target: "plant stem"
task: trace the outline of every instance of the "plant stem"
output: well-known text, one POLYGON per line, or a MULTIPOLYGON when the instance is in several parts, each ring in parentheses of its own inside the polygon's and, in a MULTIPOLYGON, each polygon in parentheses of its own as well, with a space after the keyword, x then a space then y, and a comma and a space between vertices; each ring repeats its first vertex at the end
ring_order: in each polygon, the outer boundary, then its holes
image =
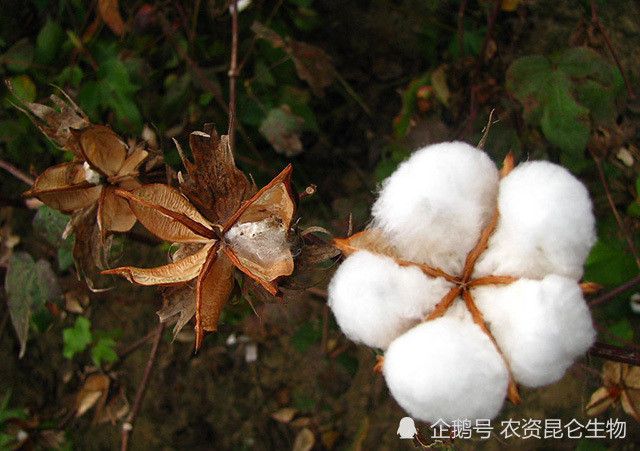
POLYGON ((33 185, 35 180, 30 176, 25 173, 11 164, 1 159, 0 160, 0 168, 5 170, 18 179, 24 182, 29 185, 33 185))
POLYGON ((588 352, 591 356, 598 357, 608 360, 630 364, 636 366, 640 366, 640 351, 607 344, 599 342, 596 342, 589 350, 588 352))
POLYGON ((238 38, 238 19, 237 0, 232 0, 232 36, 231 57, 230 68, 228 73, 230 86, 229 109, 229 127, 228 132, 230 149, 233 154, 235 147, 236 98, 236 84, 238 75, 237 64, 238 38))
POLYGON ((140 409, 150 378, 152 370, 154 366, 158 351, 165 325, 164 323, 159 323, 155 330, 156 336, 150 353, 142 380, 138 389, 134 403, 130 412, 122 426, 122 432, 121 451, 128 451, 129 443, 133 430, 134 423, 140 409))
POLYGON ((602 35, 607 46, 620 72, 625 84, 628 93, 631 98, 635 98, 636 97, 632 89, 629 81, 623 69, 617 54, 614 49, 606 31, 604 27, 599 20, 597 13, 595 0, 591 0, 590 3, 591 7, 592 19, 593 24, 596 26, 602 35))
POLYGON ((593 300, 588 303, 589 307, 592 307, 608 301, 614 298, 618 295, 626 291, 636 285, 640 283, 640 274, 632 279, 610 291, 610 292, 604 294, 593 300))

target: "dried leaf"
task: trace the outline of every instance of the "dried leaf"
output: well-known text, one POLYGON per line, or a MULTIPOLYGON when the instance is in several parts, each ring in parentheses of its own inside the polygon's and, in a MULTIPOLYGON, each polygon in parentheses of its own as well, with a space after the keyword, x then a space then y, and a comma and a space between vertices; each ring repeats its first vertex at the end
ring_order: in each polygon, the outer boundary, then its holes
POLYGON ((246 177, 236 166, 229 144, 227 135, 220 137, 211 124, 206 124, 204 132, 193 132, 190 136, 190 145, 194 160, 193 164, 181 153, 184 165, 188 173, 181 185, 182 190, 193 203, 210 221, 223 225, 240 207, 243 201, 251 197, 255 190, 246 177))
POLYGON ((288 157, 292 157, 298 155, 303 152, 303 147, 300 136, 304 128, 304 119, 294 115, 288 105, 281 105, 281 106, 270 110, 265 118, 262 122, 259 128, 260 133, 266 138, 276 151, 288 157))
POLYGON ((179 316, 173 329, 173 340, 191 318, 195 315, 196 307, 196 292, 190 285, 186 285, 169 290, 163 295, 164 301, 164 306, 157 312, 160 322, 168 322, 177 315, 179 316))
POLYGON ((308 428, 304 427, 296 436, 293 446, 293 451, 310 451, 313 447, 315 443, 315 438, 312 431, 308 428))
POLYGON ((179 191, 164 184, 149 184, 136 189, 131 193, 117 193, 128 198, 131 209, 142 225, 155 235, 166 241, 182 243, 207 242, 211 239, 196 233, 181 222, 161 212, 158 207, 178 213, 208 229, 209 223, 179 191))
POLYGON ((207 257, 207 254, 214 245, 213 243, 207 243, 202 249, 188 257, 166 265, 154 268, 121 267, 113 269, 102 271, 103 274, 121 275, 131 282, 141 285, 172 285, 187 282, 197 277, 200 272, 207 257))
POLYGON ((588 404, 585 408, 586 414, 590 416, 595 416, 599 415, 608 409, 610 405, 615 401, 610 395, 608 387, 601 387, 592 394, 588 404))
POLYGON ((314 95, 320 98, 324 98, 324 88, 331 84, 335 76, 335 70, 330 56, 322 48, 303 42, 294 40, 287 36, 286 41, 286 50, 293 60, 295 65, 298 76, 309 84, 314 95))
POLYGON ((82 386, 76 395, 75 399, 74 408, 76 411, 75 417, 80 417, 100 401, 98 405, 98 409, 101 409, 105 402, 110 384, 110 380, 105 374, 99 373, 93 373, 86 378, 82 386))
POLYGON ((97 209, 97 205, 95 204, 80 210, 76 210, 73 214, 63 236, 67 236, 75 232, 75 242, 73 250, 73 258, 80 278, 84 280, 92 291, 101 291, 96 281, 104 281, 104 277, 97 280, 98 271, 104 269, 107 265, 107 258, 110 252, 112 241, 112 237, 108 237, 104 240, 96 220, 97 209))
POLYGON ((286 407, 279 410, 271 415, 276 421, 287 424, 292 420, 298 411, 298 409, 291 407, 286 407))
POLYGON ((125 32, 125 25, 119 11, 118 0, 98 0, 98 11, 101 18, 116 35, 120 37, 124 36, 125 32))
POLYGON ((203 339, 206 333, 217 330, 218 319, 222 309, 228 300, 234 286, 233 267, 230 262, 223 254, 219 254, 216 246, 210 250, 207 260, 198 279, 196 295, 196 351, 200 348, 203 339))
POLYGON ((280 48, 285 46, 285 42, 283 38, 277 33, 266 26, 258 22, 254 22, 251 27, 251 29, 258 37, 267 41, 275 48, 280 48))

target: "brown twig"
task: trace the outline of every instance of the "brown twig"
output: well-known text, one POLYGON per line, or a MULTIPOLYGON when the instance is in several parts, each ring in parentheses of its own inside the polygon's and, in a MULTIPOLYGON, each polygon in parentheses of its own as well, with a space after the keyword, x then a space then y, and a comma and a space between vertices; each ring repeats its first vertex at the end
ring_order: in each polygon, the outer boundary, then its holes
POLYGON ((612 299, 631 288, 640 283, 640 274, 632 279, 617 287, 609 292, 606 293, 593 300, 588 303, 589 307, 592 307, 608 301, 612 299))
POLYGON ((593 24, 596 26, 602 35, 605 42, 620 72, 625 84, 628 93, 631 98, 635 98, 636 97, 632 89, 629 81, 623 69, 619 59, 604 27, 599 20, 597 13, 595 0, 591 0, 590 3, 591 7, 592 19, 593 24))
POLYGON ((639 268, 640 268, 640 259, 632 239, 627 232, 620 215, 614 202, 612 197, 606 177, 603 170, 600 158, 592 151, 590 152, 596 164, 597 170, 607 198, 609 205, 621 231, 628 245, 629 249, 639 268))
POLYGON ((598 357, 608 360, 631 364, 631 365, 640 366, 640 351, 607 344, 599 342, 596 342, 589 350, 588 352, 591 356, 598 357))
POLYGON ((147 363, 144 374, 136 395, 134 403, 130 412, 122 426, 122 432, 121 451, 128 451, 129 443, 133 430, 133 425, 140 409, 157 355, 165 325, 164 323, 159 323, 155 330, 156 336, 147 363))
POLYGON ((463 0, 460 5, 457 18, 458 22, 458 30, 459 50, 460 58, 464 57, 464 25, 463 21, 467 3, 467 0, 463 0))
POLYGON ((232 0, 232 37, 231 56, 230 67, 228 72, 230 92, 229 97, 229 129, 228 127, 229 144, 231 152, 233 152, 235 148, 236 105, 236 85, 238 74, 237 64, 238 42, 238 19, 237 0, 232 0))
POLYGON ((0 160, 0 168, 5 170, 18 179, 24 182, 29 185, 33 185, 35 180, 24 172, 7 162, 1 159, 0 160))

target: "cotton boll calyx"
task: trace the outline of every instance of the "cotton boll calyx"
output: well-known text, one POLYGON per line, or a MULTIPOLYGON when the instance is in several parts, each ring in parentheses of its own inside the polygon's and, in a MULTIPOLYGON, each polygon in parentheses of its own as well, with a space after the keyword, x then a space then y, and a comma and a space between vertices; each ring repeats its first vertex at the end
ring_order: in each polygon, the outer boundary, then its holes
POLYGON ((474 323, 453 318, 444 317, 418 325, 392 342, 385 355, 383 371, 389 390, 400 406, 406 410, 414 419, 431 422, 441 419, 448 422, 458 419, 490 419, 495 417, 501 409, 507 390, 509 377, 506 366, 488 336, 474 323))
POLYGON ((420 321, 427 315, 447 292, 451 285, 442 278, 429 278, 418 267, 401 267, 392 258, 376 255, 366 251, 359 251, 347 258, 337 270, 328 288, 328 302, 343 333, 353 341, 360 342, 372 347, 386 349, 390 342, 420 321))
POLYGON ((507 286, 492 286, 480 287, 474 290, 475 301, 499 346, 510 365, 514 377, 517 382, 530 387, 538 387, 558 381, 573 363, 577 357, 586 352, 592 344, 596 336, 589 310, 585 302, 579 285, 574 280, 555 275, 549 275, 541 281, 522 279, 507 286))
POLYGON ((562 167, 548 162, 538 161, 521 164, 502 180, 499 187, 498 204, 500 215, 497 228, 489 242, 488 248, 482 255, 476 266, 475 276, 502 275, 540 279, 549 273, 557 274, 578 280, 582 277, 584 263, 596 239, 594 218, 590 198, 584 185, 562 167))
POLYGON ((378 199, 372 207, 373 226, 383 228, 403 257, 414 262, 425 263, 452 273, 459 273, 463 266, 466 255, 474 246, 481 230, 491 218, 494 206, 498 182, 498 172, 490 158, 482 151, 462 142, 448 142, 429 146, 417 151, 406 161, 384 182, 378 199))

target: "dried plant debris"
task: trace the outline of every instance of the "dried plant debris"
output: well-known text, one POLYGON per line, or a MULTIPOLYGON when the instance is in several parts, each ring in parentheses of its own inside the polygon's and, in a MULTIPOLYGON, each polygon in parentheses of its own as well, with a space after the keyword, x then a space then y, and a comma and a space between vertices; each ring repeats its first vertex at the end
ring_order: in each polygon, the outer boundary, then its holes
POLYGON ((624 411, 635 418, 638 421, 640 421, 640 367, 618 362, 607 361, 603 366, 602 373, 603 386, 599 388, 593 393, 585 410, 588 415, 595 416, 604 413, 610 406, 614 405, 619 401, 624 411))

